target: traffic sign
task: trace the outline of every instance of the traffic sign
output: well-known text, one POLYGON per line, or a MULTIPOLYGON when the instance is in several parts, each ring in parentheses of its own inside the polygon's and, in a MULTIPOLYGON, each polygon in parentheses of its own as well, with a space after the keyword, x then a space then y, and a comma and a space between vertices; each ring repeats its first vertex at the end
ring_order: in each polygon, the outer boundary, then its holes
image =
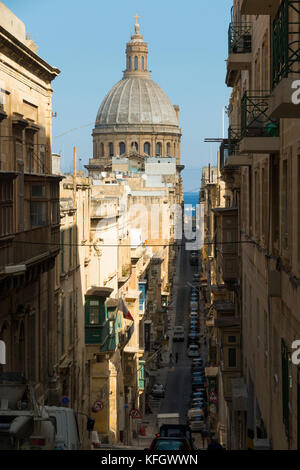
POLYGON ((62 396, 61 400, 61 404, 65 406, 69 404, 70 400, 69 400, 68 396, 62 396))
POLYGON ((131 418, 134 419, 141 419, 142 417, 142 415, 139 410, 135 409, 133 409, 130 413, 131 418))
POLYGON ((214 390, 211 390, 208 401, 210 402, 217 403, 217 396, 214 390))
POLYGON ((99 401, 95 401, 92 407, 93 412, 97 412, 102 410, 104 406, 104 403, 102 401, 98 400, 99 401))

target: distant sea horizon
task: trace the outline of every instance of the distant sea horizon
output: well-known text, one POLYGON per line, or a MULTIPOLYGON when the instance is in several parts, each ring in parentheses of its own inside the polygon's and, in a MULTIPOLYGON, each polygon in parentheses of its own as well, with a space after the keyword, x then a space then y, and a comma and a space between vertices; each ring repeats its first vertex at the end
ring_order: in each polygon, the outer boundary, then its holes
POLYGON ((185 206, 190 205, 192 206, 192 212, 193 216, 195 214, 196 206, 199 202, 199 191, 194 191, 196 192, 184 192, 183 194, 184 200, 184 204, 185 206))

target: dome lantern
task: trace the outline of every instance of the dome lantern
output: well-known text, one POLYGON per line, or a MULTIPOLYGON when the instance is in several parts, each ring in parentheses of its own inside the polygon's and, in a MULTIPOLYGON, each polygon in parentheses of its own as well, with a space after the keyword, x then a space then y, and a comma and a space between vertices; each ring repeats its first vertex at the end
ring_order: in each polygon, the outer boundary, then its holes
POLYGON ((124 78, 141 76, 142 77, 148 77, 151 75, 147 69, 147 60, 148 50, 147 43, 143 41, 143 36, 140 32, 140 26, 138 22, 140 17, 137 13, 135 17, 136 21, 135 26, 135 31, 133 35, 131 35, 131 41, 127 42, 126 53, 126 69, 124 72, 124 78))

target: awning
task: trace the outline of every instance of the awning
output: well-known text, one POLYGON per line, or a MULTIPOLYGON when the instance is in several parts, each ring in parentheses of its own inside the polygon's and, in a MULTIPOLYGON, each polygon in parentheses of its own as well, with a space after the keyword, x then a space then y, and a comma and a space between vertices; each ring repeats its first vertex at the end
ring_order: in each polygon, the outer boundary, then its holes
POLYGON ((118 306, 119 300, 117 299, 112 298, 108 298, 106 302, 106 306, 109 308, 114 308, 118 306))

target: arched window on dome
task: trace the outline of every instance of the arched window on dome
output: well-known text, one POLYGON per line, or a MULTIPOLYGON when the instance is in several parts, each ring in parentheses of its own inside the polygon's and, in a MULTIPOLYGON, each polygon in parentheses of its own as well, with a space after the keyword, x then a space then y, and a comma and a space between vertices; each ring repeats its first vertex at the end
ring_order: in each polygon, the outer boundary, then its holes
POLYGON ((139 57, 135 56, 134 61, 134 69, 137 70, 138 70, 138 58, 139 57))
POLYGON ((170 156, 171 150, 171 146, 169 142, 167 143, 166 152, 167 156, 170 156))
POLYGON ((120 142, 119 145, 119 151, 120 155, 123 155, 126 151, 126 146, 124 142, 120 142))
POLYGON ((138 143, 136 142, 132 142, 131 146, 133 150, 135 150, 137 153, 138 149, 138 143))
POLYGON ((104 157, 104 145, 102 142, 100 145, 100 156, 103 157, 104 157))
POLYGON ((109 156, 112 157, 114 156, 114 146, 112 142, 110 142, 109 145, 109 156))
POLYGON ((150 156, 150 153, 151 147, 149 142, 145 142, 144 145, 144 153, 150 156))
POLYGON ((131 56, 129 56, 128 65, 129 70, 133 69, 132 68, 132 63, 131 56))
POLYGON ((142 70, 144 70, 144 56, 142 56, 142 70))
POLYGON ((156 156, 161 156, 161 147, 162 147, 160 142, 159 142, 157 143, 156 144, 156 156))

